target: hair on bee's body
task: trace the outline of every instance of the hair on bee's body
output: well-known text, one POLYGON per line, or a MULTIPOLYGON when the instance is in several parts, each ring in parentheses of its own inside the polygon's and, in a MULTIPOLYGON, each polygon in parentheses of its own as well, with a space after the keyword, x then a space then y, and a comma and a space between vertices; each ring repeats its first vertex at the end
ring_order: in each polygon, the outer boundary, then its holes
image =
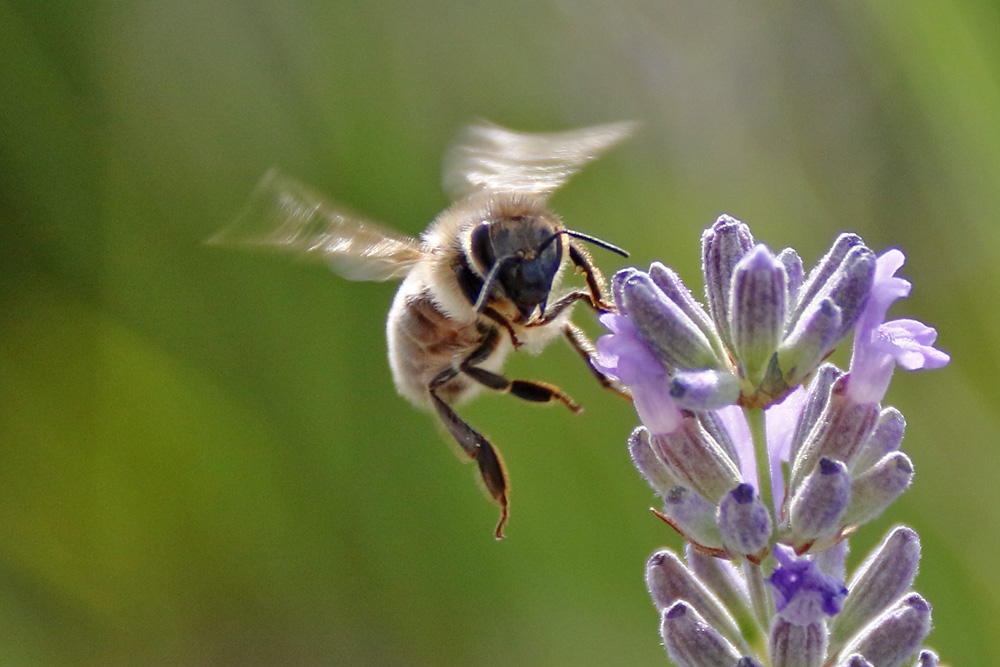
MULTIPOLYGON (((495 288, 485 301, 485 305, 508 323, 510 331, 495 318, 476 310, 475 305, 489 268, 476 261, 472 245, 473 230, 483 224, 502 227, 505 234, 523 237, 528 226, 546 230, 546 237, 563 227, 559 218, 545 208, 544 201, 521 194, 505 195, 484 195, 460 201, 440 214, 421 236, 430 259, 416 265, 404 279, 392 303, 387 321, 387 336, 390 367, 399 393, 415 404, 427 407, 433 405, 427 386, 441 370, 462 359, 483 340, 483 330, 497 329, 504 333, 491 353, 475 365, 498 373, 517 340, 518 349, 536 353, 552 340, 564 334, 561 327, 569 318, 572 310, 568 307, 553 321, 540 326, 527 326, 513 302, 495 288)), ((438 388, 438 394, 450 404, 459 404, 477 395, 485 385, 458 374, 438 388)), ((565 269, 568 250, 563 250, 550 289, 557 289, 565 269)))
POLYGON ((599 371, 592 361, 593 346, 570 319, 573 304, 581 299, 597 311, 610 311, 604 280, 581 241, 589 242, 625 255, 624 251, 593 237, 566 228, 560 218, 548 208, 547 198, 577 170, 630 132, 630 124, 615 124, 553 134, 521 134, 488 124, 471 125, 445 156, 443 184, 455 202, 437 216, 416 240, 336 209, 297 183, 272 171, 262 180, 247 211, 235 225, 214 236, 211 242, 272 247, 326 260, 337 274, 356 280, 403 278, 387 316, 386 333, 390 368, 397 391, 416 406, 434 411, 467 457, 476 461, 486 489, 502 510, 495 534, 500 539, 507 518, 509 482, 503 463, 490 441, 459 417, 453 408, 486 388, 536 402, 561 402, 577 413, 581 408, 555 385, 529 380, 511 380, 500 374, 506 357, 517 348, 536 353, 554 339, 563 335, 584 358, 601 384, 627 396, 626 390, 599 371), (566 266, 571 263, 584 274, 587 288, 558 293, 566 266))

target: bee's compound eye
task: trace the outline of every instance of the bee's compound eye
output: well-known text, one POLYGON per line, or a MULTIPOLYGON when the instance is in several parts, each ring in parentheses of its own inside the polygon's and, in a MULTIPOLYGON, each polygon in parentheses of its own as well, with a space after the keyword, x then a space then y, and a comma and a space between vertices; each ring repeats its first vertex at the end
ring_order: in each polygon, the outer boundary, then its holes
POLYGON ((489 223, 484 222, 476 226, 471 233, 470 246, 472 258, 480 270, 485 274, 494 264, 495 258, 490 237, 489 223))

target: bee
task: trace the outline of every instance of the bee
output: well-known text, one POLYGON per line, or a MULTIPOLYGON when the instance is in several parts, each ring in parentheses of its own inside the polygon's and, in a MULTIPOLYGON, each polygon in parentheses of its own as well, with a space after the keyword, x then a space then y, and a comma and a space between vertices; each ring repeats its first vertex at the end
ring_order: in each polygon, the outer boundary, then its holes
POLYGON ((416 406, 434 412, 467 458, 475 461, 487 492, 501 509, 494 537, 503 539, 509 504, 509 478, 499 453, 488 439, 459 416, 454 408, 485 388, 535 402, 560 402, 576 413, 583 411, 571 397, 552 383, 508 378, 501 373, 505 358, 515 349, 537 352, 556 337, 565 336, 602 385, 627 397, 627 390, 595 366, 593 345, 570 318, 573 305, 581 300, 598 312, 612 311, 604 280, 583 243, 589 243, 627 257, 627 252, 609 243, 566 227, 546 202, 582 166, 630 134, 631 123, 617 123, 549 134, 517 133, 483 121, 467 126, 443 158, 443 187, 454 203, 436 216, 419 238, 402 235, 336 207, 298 183, 272 170, 258 184, 246 212, 209 242, 268 247, 326 261, 334 272, 349 280, 402 280, 388 314, 386 329, 389 364, 397 391, 416 406), (562 274, 570 263, 582 272, 586 287, 559 293, 562 274))

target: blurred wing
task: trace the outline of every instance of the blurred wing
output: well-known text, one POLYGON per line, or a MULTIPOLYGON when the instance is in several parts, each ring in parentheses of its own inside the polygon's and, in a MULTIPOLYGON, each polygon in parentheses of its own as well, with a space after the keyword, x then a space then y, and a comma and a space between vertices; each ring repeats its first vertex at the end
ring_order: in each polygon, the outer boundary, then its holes
POLYGON ((295 181, 272 169, 259 182, 246 209, 233 224, 209 239, 208 243, 271 249, 288 252, 301 257, 325 259, 334 272, 350 280, 381 281, 405 276, 413 265, 425 257, 426 253, 417 239, 397 233, 331 206, 321 197, 295 181))
POLYGON ((482 189, 493 191, 530 193, 546 196, 553 193, 584 165, 630 134, 636 125, 632 122, 623 122, 554 133, 517 133, 490 123, 482 122, 465 127, 454 145, 446 152, 443 162, 443 188, 455 201, 482 189))

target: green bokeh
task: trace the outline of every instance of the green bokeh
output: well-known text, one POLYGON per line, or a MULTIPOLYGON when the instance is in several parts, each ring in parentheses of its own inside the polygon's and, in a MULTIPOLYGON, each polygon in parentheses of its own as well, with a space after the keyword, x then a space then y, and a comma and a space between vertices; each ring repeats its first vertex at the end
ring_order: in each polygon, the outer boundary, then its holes
MULTIPOLYGON (((942 372, 898 376, 888 398, 909 418, 906 448, 919 471, 914 489, 853 541, 855 562, 894 522, 907 521, 922 534, 925 554, 917 587, 936 605, 932 644, 953 664, 1000 664, 999 493, 995 479, 1000 311, 990 294, 1000 281, 1000 13, 992 0, 696 3, 626 2, 392 3, 107 0, 103 2, 0 2, 0 628, 0 665, 664 665, 642 576, 643 561, 657 545, 679 541, 646 511, 653 499, 628 462, 623 442, 635 419, 629 407, 599 391, 566 345, 510 363, 510 375, 555 380, 588 408, 583 417, 487 395, 462 413, 499 443, 514 480, 508 541, 492 541, 493 510, 429 419, 395 395, 384 359, 383 324, 393 285, 343 282, 319 268, 202 244, 236 215, 258 177, 274 165, 368 215, 415 234, 447 203, 439 187, 439 155, 462 123, 479 116, 519 129, 550 130, 621 119, 641 120, 639 135, 574 179, 553 205, 573 226, 630 247, 639 266, 661 257, 697 285, 698 234, 722 211, 742 218, 772 247, 795 246, 810 264, 842 228, 859 231, 874 248, 903 247, 915 292, 893 312, 935 324, 955 362, 942 372)), ((596 335, 595 320, 581 310, 579 321, 596 335)), ((598 261, 611 272, 616 258, 602 253, 598 261)))

